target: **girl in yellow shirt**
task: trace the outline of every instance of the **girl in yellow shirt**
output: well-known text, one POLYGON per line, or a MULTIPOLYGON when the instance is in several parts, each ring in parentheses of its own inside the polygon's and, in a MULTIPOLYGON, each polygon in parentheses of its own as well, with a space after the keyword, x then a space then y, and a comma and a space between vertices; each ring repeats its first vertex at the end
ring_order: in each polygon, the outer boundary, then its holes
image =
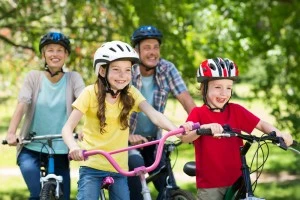
MULTIPOLYGON (((103 44, 95 53, 93 66, 97 79, 95 84, 86 87, 76 101, 72 104, 74 109, 63 128, 63 138, 69 149, 69 156, 74 160, 79 161, 83 160, 82 150, 100 149, 106 151, 111 151, 127 147, 129 134, 129 117, 132 112, 144 112, 151 120, 156 125, 166 130, 172 130, 177 128, 161 113, 157 111, 149 104, 138 90, 134 86, 130 85, 131 79, 131 69, 133 64, 139 61, 138 55, 135 51, 129 44, 119 41, 111 41, 103 44), (74 129, 85 114, 85 119, 83 127, 83 140, 79 146, 74 139, 72 135, 74 129)), ((125 200, 129 199, 129 192, 126 177, 118 173, 102 155, 91 156, 87 161, 82 162, 79 172, 80 176, 78 184, 78 191, 77 200, 85 199, 94 200, 99 199, 101 183, 104 177, 111 176, 114 178, 115 182, 109 189, 109 195, 111 200, 115 200, 120 199, 125 200)), ((128 167, 128 156, 127 152, 114 154, 114 158, 121 167, 126 170, 128 167)))

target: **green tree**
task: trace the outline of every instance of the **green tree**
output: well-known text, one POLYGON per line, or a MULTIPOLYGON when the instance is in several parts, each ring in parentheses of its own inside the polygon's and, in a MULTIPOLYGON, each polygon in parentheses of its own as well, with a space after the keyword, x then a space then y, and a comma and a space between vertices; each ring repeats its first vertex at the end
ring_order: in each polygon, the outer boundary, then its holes
POLYGON ((79 0, 75 1, 61 0, 23 0, 15 1, 5 0, 0 2, 0 52, 1 92, 6 91, 6 96, 14 87, 15 83, 19 83, 25 71, 43 66, 39 60, 38 44, 40 37, 48 31, 53 30, 61 31, 70 37, 72 45, 72 52, 69 64, 69 69, 79 71, 83 76, 87 84, 94 82, 95 78, 91 69, 94 52, 103 42, 111 40, 122 40, 130 43, 130 36, 135 28, 143 24, 151 24, 161 29, 164 35, 162 49, 162 56, 174 62, 190 85, 195 84, 195 73, 200 61, 206 58, 219 56, 231 58, 238 64, 241 74, 241 81, 246 81, 252 84, 252 93, 247 94, 249 98, 262 98, 271 106, 281 128, 286 128, 297 134, 300 130, 299 116, 300 97, 299 93, 300 85, 298 77, 299 71, 300 33, 299 0, 268 0, 264 1, 248 0, 241 1, 227 0, 204 0, 200 1, 186 0, 175 1, 169 0, 141 0, 137 1, 131 0, 126 1, 120 0, 79 0))

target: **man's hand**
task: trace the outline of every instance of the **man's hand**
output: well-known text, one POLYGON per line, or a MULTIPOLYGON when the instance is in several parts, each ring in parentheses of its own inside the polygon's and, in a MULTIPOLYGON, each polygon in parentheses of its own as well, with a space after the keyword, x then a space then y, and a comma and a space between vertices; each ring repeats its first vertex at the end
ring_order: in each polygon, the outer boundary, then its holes
POLYGON ((135 145, 140 144, 146 142, 148 142, 148 140, 144 137, 140 135, 134 134, 130 134, 129 137, 129 141, 130 145, 135 145))

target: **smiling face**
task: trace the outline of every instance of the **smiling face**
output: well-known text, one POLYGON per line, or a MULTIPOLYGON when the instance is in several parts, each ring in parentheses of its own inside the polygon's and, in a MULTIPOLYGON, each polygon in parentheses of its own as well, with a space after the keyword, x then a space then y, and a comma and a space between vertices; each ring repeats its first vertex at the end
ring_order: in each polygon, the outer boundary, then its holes
POLYGON ((157 39, 144 39, 146 40, 142 40, 139 45, 139 54, 141 62, 148 67, 156 67, 159 61, 160 55, 160 45, 157 39))
MULTIPOLYGON (((130 83, 131 79, 131 71, 132 65, 131 61, 121 60, 117 61, 115 61, 111 62, 108 68, 108 74, 107 79, 110 85, 111 89, 115 92, 118 90, 122 90, 123 89, 130 83)), ((102 67, 100 67, 100 71, 99 72, 102 77, 105 77, 105 69, 102 67)))
POLYGON ((68 52, 66 50, 62 45, 56 44, 47 44, 43 49, 43 56, 50 70, 55 71, 59 71, 65 63, 66 60, 68 56, 68 52))
POLYGON ((207 102, 210 106, 212 108, 223 108, 224 106, 229 100, 232 94, 233 80, 227 79, 221 79, 219 80, 213 80, 208 82, 208 89, 206 99, 207 97, 207 102))

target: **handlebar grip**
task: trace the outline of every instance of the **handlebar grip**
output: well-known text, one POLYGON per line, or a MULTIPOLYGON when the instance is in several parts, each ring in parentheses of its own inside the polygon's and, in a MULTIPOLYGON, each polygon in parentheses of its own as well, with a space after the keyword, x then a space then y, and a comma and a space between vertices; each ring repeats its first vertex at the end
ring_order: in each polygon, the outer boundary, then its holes
MULTIPOLYGON (((4 145, 8 145, 8 144, 7 140, 2 140, 2 144, 4 145)), ((19 139, 16 139, 16 142, 19 143, 19 139)))
POLYGON ((84 160, 87 160, 88 158, 88 156, 84 153, 88 150, 84 150, 83 149, 82 154, 84 158, 84 160))
POLYGON ((194 123, 192 127, 193 130, 201 128, 200 127, 200 123, 196 122, 198 123, 194 123))
POLYGON ((289 149, 288 148, 284 141, 285 140, 281 137, 278 137, 279 143, 279 147, 285 150, 289 149))
POLYGON ((212 133, 211 129, 204 129, 198 128, 196 131, 197 135, 212 135, 212 133))

